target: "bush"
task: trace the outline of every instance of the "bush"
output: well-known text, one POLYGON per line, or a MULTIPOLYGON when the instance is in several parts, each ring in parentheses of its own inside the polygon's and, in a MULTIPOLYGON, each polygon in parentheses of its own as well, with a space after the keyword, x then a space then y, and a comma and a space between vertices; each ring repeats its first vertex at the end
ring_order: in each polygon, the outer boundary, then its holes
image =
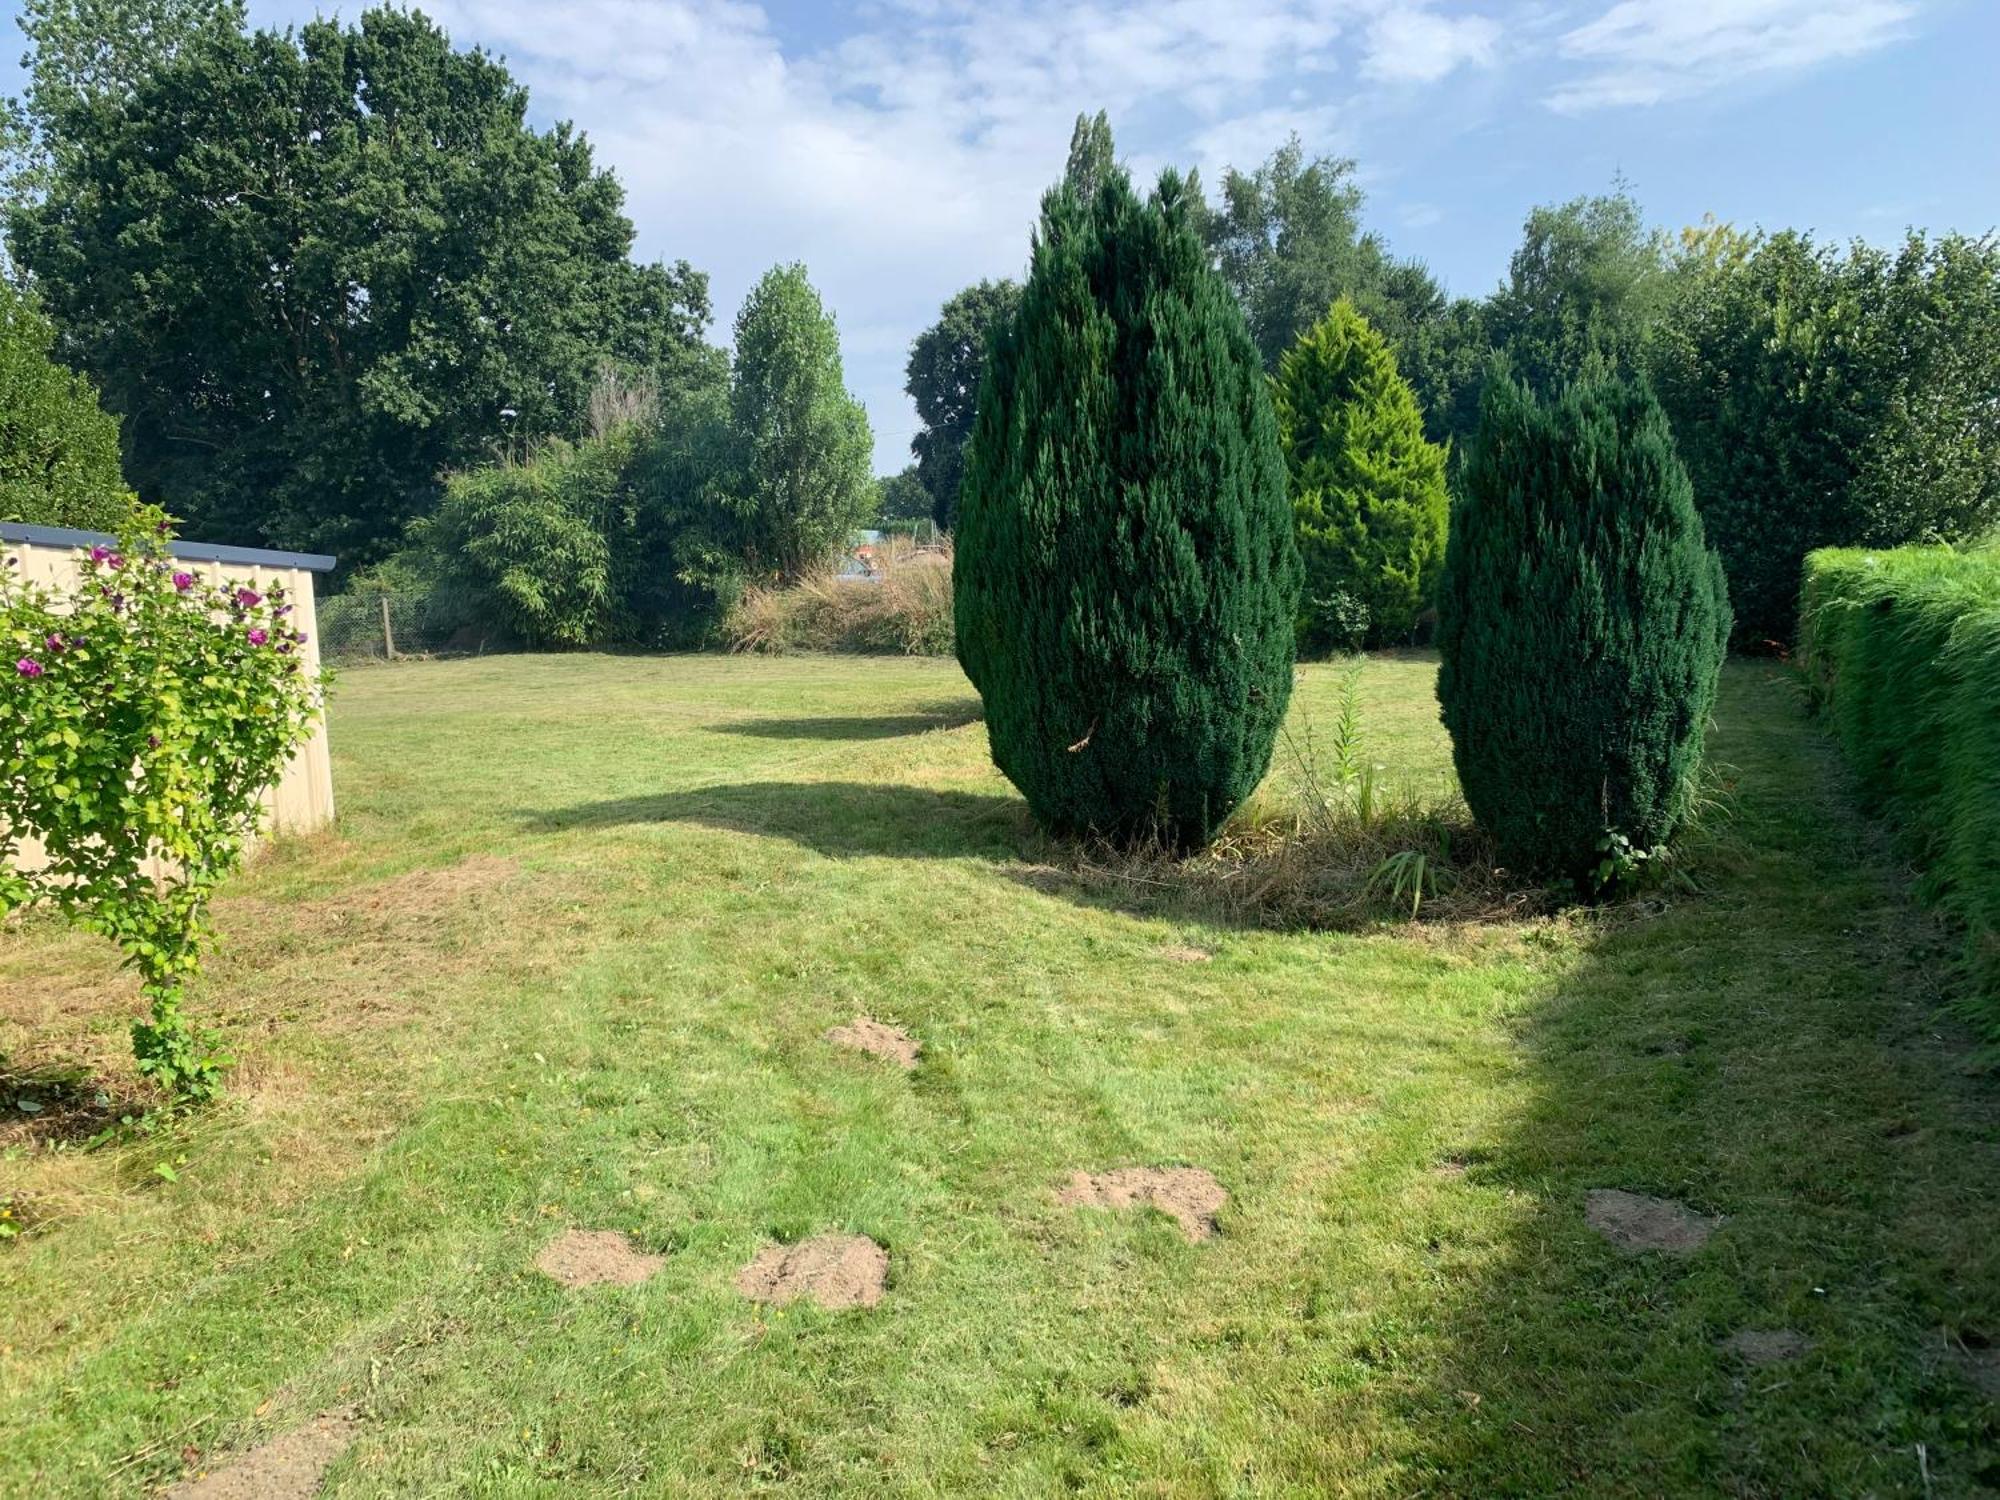
POLYGON ((618 601, 613 589, 613 537, 625 508, 624 475, 633 445, 626 433, 579 443, 549 442, 527 460, 451 475, 437 513, 415 529, 432 560, 443 614, 482 625, 531 648, 592 645, 614 638, 618 601))
POLYGON ((1405 640, 1431 598, 1442 561, 1448 513, 1444 448, 1425 440, 1421 413, 1388 345, 1345 297, 1280 361, 1273 394, 1281 444, 1287 464, 1304 580, 1299 626, 1301 645, 1316 650, 1352 646, 1358 607, 1368 644, 1405 640))
POLYGON ((121 474, 118 422, 102 410, 90 381, 60 365, 50 356, 56 334, 50 322, 26 296, 0 281, 0 521, 116 532, 131 524, 134 506, 121 474))
POLYGON ((1199 234, 1200 197, 1171 171, 1143 204, 1123 172, 1108 166, 1087 199, 1076 174, 1047 195, 1018 316, 994 341, 959 502, 955 596, 959 659, 984 700, 994 758, 1048 830, 1126 840, 1156 835, 1177 848, 1204 844, 1263 776, 1291 691, 1298 569, 1276 426, 1258 356, 1235 301, 1211 268, 1199 234))
POLYGON ((1708 532, 1725 560, 1742 643, 1770 647, 1788 639, 1796 620, 1801 565, 1808 551, 1827 546, 1885 547, 1961 540, 1979 534, 2000 513, 2000 241, 1947 235, 1933 242, 1914 235, 1893 252, 1856 244, 1843 255, 1792 232, 1755 239, 1718 226, 1689 233, 1668 306, 1647 354, 1651 376, 1672 421, 1708 532))
POLYGON ((1731 618, 1720 563, 1707 544, 1664 415, 1646 392, 1618 382, 1581 385, 1546 406, 1502 376, 1490 381, 1449 540, 1439 598, 1440 700, 1464 794, 1476 819, 1494 836, 1504 863, 1523 873, 1582 877, 1609 854, 1650 851, 1670 840, 1689 810, 1731 618))
POLYGON ((145 512, 118 545, 92 548, 76 589, 64 594, 22 581, 12 566, 0 573, 0 632, 6 637, 0 695, 0 912, 43 901, 116 942, 139 973, 151 1015, 132 1029, 139 1068, 177 1096, 212 1095, 226 1061, 181 1013, 184 981, 197 970, 208 937, 207 904, 216 885, 237 866, 260 817, 260 797, 306 737, 319 710, 320 684, 303 670, 282 585, 259 586, 254 578, 209 585, 172 561, 158 512, 145 512), (28 871, 15 866, 24 837, 39 840, 43 859, 28 871))
POLYGON ((1991 1038, 2000 1039, 2000 552, 1928 547, 1874 552, 1851 549, 1820 549, 1807 558, 1798 637, 1809 686, 1851 762, 1867 805, 1892 817, 1923 872, 1920 890, 1968 929, 1974 1016, 1991 1038))
POLYGON ((954 650, 951 547, 921 549, 899 538, 877 549, 870 575, 860 578, 824 573, 788 586, 749 587, 726 615, 721 632, 732 650, 774 654, 803 650, 868 654, 949 655, 954 650))

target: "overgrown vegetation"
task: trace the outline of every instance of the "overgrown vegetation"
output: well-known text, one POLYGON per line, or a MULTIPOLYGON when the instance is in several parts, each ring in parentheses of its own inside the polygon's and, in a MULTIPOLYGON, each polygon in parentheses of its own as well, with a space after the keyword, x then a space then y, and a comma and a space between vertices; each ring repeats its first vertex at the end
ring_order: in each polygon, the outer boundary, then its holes
POLYGON ((2000 551, 1939 548, 1825 549, 1807 557, 1799 634, 1807 681, 1845 751, 1868 804, 1892 817, 1922 871, 1920 889, 1965 927, 1976 1017, 1990 1038, 2000 1037, 2000 551))
POLYGON ((168 524, 154 511, 141 511, 118 545, 91 548, 75 590, 60 592, 21 579, 12 564, 0 575, 0 635, 12 660, 0 674, 0 783, 6 811, 0 822, 0 915, 43 902, 116 943, 138 975, 151 1015, 131 1028, 139 1070, 171 1095, 199 1099, 216 1093, 225 1064, 213 1034, 193 1028, 182 1011, 184 992, 211 937, 206 911, 214 890, 237 866, 258 821, 261 799, 318 715, 320 684, 305 673, 283 586, 239 578, 210 581, 175 563, 167 548, 168 524))
POLYGON ((958 658, 984 700, 993 756, 1047 829, 1190 848, 1205 843, 1263 777, 1291 689, 1299 573, 1277 433, 1264 378, 1240 312, 1207 262, 1194 194, 1172 171, 1143 204, 1111 158, 1108 126, 1080 120, 1069 173, 1046 197, 1019 312, 992 350, 962 495, 954 585, 958 658))
POLYGON ((1453 523, 1439 599, 1440 699, 1466 801, 1510 868, 1604 885, 1669 842, 1692 805, 1730 617, 1723 568, 1707 541, 1664 416, 1649 393, 1621 382, 1579 385, 1547 404, 1503 377, 1490 383, 1453 523))
POLYGON ((746 587, 723 620, 721 636, 731 650, 769 654, 805 651, 941 656, 953 654, 952 552, 949 544, 921 547, 905 538, 889 538, 869 552, 864 573, 843 575, 827 571, 787 584, 746 587))

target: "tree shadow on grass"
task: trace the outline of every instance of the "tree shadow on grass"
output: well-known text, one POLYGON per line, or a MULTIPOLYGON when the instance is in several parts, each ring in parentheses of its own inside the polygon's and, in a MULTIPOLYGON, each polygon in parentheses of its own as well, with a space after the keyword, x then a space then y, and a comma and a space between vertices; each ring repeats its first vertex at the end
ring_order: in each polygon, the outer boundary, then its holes
POLYGON ((792 718, 746 718, 705 726, 710 733, 769 739, 821 741, 862 741, 894 738, 941 730, 950 730, 981 721, 984 712, 978 698, 946 701, 893 715, 796 717, 792 718))
POLYGON ((1041 845, 1024 803, 1017 797, 876 783, 830 782, 752 782, 598 802, 528 815, 529 826, 538 831, 664 823, 686 823, 753 835, 783 838, 830 857, 982 858, 1008 860, 1032 857, 1041 845))
POLYGON ((1394 1330, 1406 1374, 1391 1401, 1410 1467, 1451 1494, 1972 1494, 2000 1481, 2000 1410, 1979 1394, 1980 1350, 2000 1339, 2000 1147, 2000 1089, 1938 1010, 1948 966, 1937 928, 1912 907, 1878 830, 1855 815, 1838 762, 1770 668, 1737 666, 1718 714, 1717 754, 1739 769, 1737 815, 1715 847, 1694 850, 1707 893, 1651 910, 1608 911, 1569 932, 1581 955, 1551 964, 1544 990, 1509 1024, 1512 1064, 1500 1111, 1458 1136, 1448 1124, 1430 1141, 1434 1162, 1410 1162, 1409 1262, 1455 1268, 1427 1314, 1394 1330), (1672 1200, 1723 1222, 1706 1244, 1689 1254, 1619 1249, 1585 1222, 1586 1194, 1602 1187, 1672 1200), (1779 1331, 1811 1341, 1804 1355, 1759 1365, 1722 1345, 1734 1334, 1779 1331))

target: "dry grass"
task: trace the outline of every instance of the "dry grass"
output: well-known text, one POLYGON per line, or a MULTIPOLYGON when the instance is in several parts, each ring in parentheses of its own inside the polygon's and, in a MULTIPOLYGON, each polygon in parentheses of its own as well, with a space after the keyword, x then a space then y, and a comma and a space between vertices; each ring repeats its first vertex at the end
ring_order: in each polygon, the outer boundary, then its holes
POLYGON ((723 636, 733 651, 766 654, 812 651, 909 655, 950 655, 953 645, 952 557, 950 546, 919 547, 906 538, 887 538, 876 551, 870 579, 844 579, 827 572, 783 587, 747 589, 723 623, 723 636))

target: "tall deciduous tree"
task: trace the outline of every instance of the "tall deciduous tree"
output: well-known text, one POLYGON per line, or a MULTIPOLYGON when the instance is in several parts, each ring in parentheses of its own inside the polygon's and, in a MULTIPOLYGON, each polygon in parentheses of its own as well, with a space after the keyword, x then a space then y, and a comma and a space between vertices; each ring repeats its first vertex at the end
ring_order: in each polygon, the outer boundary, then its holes
POLYGON ((964 450, 970 438, 989 344, 995 330, 1012 319, 1020 300, 1020 287, 1011 280, 982 281, 959 292, 944 304, 939 320, 914 340, 906 369, 906 387, 923 425, 912 442, 919 476, 931 498, 930 513, 939 526, 948 530, 953 524, 964 467, 964 450))
POLYGON ((730 408, 739 457, 733 483, 743 545, 754 566, 788 579, 824 563, 868 517, 877 497, 871 473, 872 438, 864 408, 845 388, 837 329, 801 264, 775 267, 754 288, 737 317, 730 408))
POLYGON ((1503 352, 1514 377, 1540 395, 1552 395, 1573 380, 1631 373, 1639 367, 1642 347, 1668 296, 1668 243, 1665 236, 1647 228, 1640 205, 1621 181, 1611 193, 1533 209, 1525 222, 1522 243, 1510 260, 1508 279, 1486 305, 1485 328, 1494 348, 1503 352))
POLYGON ((994 759, 1051 831, 1125 839, 1153 836, 1187 847, 1205 842, 1262 777, 1290 694, 1298 578, 1283 468, 1264 376, 1240 311, 1210 266, 1199 232, 1199 195, 1171 172, 1144 204, 1115 168, 1087 199, 1078 172, 1046 196, 1020 312, 996 346, 982 391, 961 505, 954 585, 959 659, 983 697, 994 759))
POLYGON ((46 197, 12 216, 9 242, 63 333, 62 353, 94 376, 124 425, 129 475, 142 495, 185 517, 192 535, 334 549, 356 563, 388 551, 409 521, 435 506, 442 472, 480 458, 495 442, 581 431, 595 368, 606 357, 674 384, 715 373, 717 356, 700 342, 708 314, 706 279, 686 266, 634 266, 621 190, 567 125, 539 133, 525 124, 526 93, 490 55, 459 51, 421 15, 378 8, 352 26, 317 20, 292 35, 208 23, 85 107, 54 109, 46 197))
POLYGON ((1448 508, 1444 449, 1426 440, 1417 403, 1386 342, 1345 298, 1283 358, 1273 390, 1280 440, 1286 458, 1304 580, 1300 617, 1301 643, 1315 649, 1351 644, 1354 625, 1364 620, 1365 639, 1377 644, 1405 639, 1429 601, 1443 556, 1448 508))

